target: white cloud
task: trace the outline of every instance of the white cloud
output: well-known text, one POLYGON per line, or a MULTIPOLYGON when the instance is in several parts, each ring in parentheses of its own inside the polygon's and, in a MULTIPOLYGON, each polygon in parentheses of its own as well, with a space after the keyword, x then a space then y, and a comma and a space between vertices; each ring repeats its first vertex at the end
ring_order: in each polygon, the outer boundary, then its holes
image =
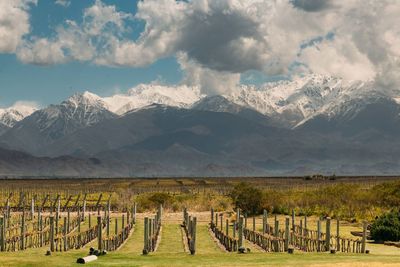
POLYGON ((17 49, 17 56, 22 62, 32 64, 45 65, 62 63, 73 60, 82 61, 96 61, 112 42, 116 38, 126 31, 124 20, 132 17, 128 14, 117 11, 115 6, 108 6, 103 4, 100 0, 96 0, 94 5, 84 10, 83 21, 80 25, 76 21, 66 20, 64 24, 57 27, 54 36, 49 38, 40 38, 32 37, 24 41, 17 49))
POLYGON ((21 40, 22 36, 28 33, 30 29, 29 18, 29 14, 28 12, 30 4, 36 4, 37 0, 1 0, 0 3, 0 53, 14 53, 21 40))
POLYGON ((55 4, 65 7, 69 7, 71 3, 71 1, 69 0, 56 0, 55 4))
POLYGON ((18 57, 25 63, 46 64, 61 63, 71 60, 88 61, 99 65, 141 67, 146 66, 164 57, 177 56, 185 73, 185 82, 201 84, 204 92, 211 93, 220 93, 235 87, 242 73, 252 70, 274 75, 290 75, 295 61, 300 67, 295 71, 309 71, 351 79, 370 80, 374 78, 379 86, 399 86, 400 32, 396 27, 400 22, 400 2, 396 0, 277 0, 273 1, 259 0, 194 0, 190 1, 158 0, 139 1, 137 14, 134 19, 145 22, 145 29, 136 41, 129 37, 129 30, 126 26, 126 21, 133 19, 131 15, 118 11, 115 6, 105 5, 101 0, 96 0, 93 6, 84 10, 83 22, 68 21, 57 28, 54 36, 46 39, 31 37, 18 47, 18 57))

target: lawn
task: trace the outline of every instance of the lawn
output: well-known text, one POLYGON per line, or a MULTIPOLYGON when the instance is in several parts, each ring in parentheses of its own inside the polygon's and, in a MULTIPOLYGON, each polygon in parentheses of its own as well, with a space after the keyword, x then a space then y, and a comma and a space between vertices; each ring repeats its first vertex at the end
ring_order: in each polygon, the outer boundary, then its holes
MULTIPOLYGON (((344 266, 400 266, 400 249, 373 244, 367 244, 372 253, 368 255, 338 253, 334 255, 326 253, 305 253, 297 251, 292 255, 284 253, 268 253, 264 252, 248 242, 245 243, 252 251, 248 254, 229 253, 222 250, 211 237, 207 225, 207 220, 200 220, 197 232, 197 253, 193 256, 184 251, 178 213, 171 216, 167 216, 163 223, 161 241, 157 251, 146 256, 141 255, 143 247, 143 221, 140 215, 136 225, 129 238, 118 251, 108 253, 108 255, 101 257, 96 261, 87 265, 92 266, 269 266, 333 266, 337 267, 344 266)), ((96 246, 95 241, 81 249, 67 252, 54 253, 50 256, 44 256, 47 248, 31 249, 21 252, 0 253, 0 266, 74 266, 77 258, 86 255, 90 246, 96 246)))

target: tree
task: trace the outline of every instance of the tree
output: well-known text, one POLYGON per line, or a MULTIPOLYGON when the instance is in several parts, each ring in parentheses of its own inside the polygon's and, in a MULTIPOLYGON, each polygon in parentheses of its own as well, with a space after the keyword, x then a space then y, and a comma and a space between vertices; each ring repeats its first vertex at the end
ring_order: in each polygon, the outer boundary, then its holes
POLYGON ((376 242, 393 241, 400 241, 400 214, 398 210, 396 210, 385 214, 377 218, 373 223, 371 227, 371 235, 372 239, 376 242))
POLYGON ((260 189, 256 188, 249 184, 244 182, 240 182, 242 183, 237 184, 230 193, 230 197, 232 198, 233 203, 236 208, 239 208, 245 212, 249 215, 253 215, 258 214, 262 212, 262 199, 263 195, 260 189))

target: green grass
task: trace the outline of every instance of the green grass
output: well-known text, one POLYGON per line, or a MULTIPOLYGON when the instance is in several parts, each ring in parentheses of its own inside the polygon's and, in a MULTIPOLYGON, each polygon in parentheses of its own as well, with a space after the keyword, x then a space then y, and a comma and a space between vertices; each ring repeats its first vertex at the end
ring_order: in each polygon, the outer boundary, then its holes
MULTIPOLYGON (((210 236, 206 223, 202 222, 198 224, 197 239, 197 254, 193 256, 183 250, 182 235, 178 221, 164 221, 160 244, 157 252, 145 256, 141 255, 143 247, 143 221, 139 219, 137 225, 124 245, 117 251, 101 257, 94 262, 87 265, 92 266, 267 266, 307 266, 314 265, 341 266, 362 266, 354 264, 361 263, 368 265, 374 263, 378 267, 382 263, 393 264, 393 266, 400 266, 400 249, 372 244, 367 244, 372 253, 368 255, 347 254, 341 253, 333 255, 326 253, 304 253, 296 251, 293 255, 282 253, 267 253, 251 249, 251 253, 242 255, 235 253, 228 253, 221 250, 210 236)), ((44 256, 47 248, 35 249, 20 252, 0 254, 0 266, 74 266, 77 258, 86 255, 91 245, 85 247, 79 250, 73 250, 63 253, 54 253, 50 256, 44 256)), ((91 243, 94 247, 96 242, 91 243)))

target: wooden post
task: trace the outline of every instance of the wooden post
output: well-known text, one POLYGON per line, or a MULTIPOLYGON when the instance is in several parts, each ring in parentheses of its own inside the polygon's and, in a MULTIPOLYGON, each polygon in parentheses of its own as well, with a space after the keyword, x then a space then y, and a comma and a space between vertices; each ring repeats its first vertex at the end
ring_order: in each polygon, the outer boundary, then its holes
POLYGON ((67 215, 67 229, 68 233, 69 233, 71 229, 70 228, 70 211, 68 208, 67 215))
POLYGON ((256 229, 256 219, 254 215, 253 217, 253 228, 252 228, 254 232, 256 229))
POLYGON ((292 213, 292 230, 295 231, 295 212, 293 208, 292 213))
POLYGON ((69 247, 67 243, 67 233, 68 235, 67 228, 67 219, 65 216, 64 218, 63 233, 64 244, 63 248, 65 252, 66 251, 70 248, 69 247))
POLYGON ((233 232, 233 238, 235 239, 236 238, 236 234, 237 224, 236 222, 233 222, 233 229, 232 234, 233 232))
POLYGON ((91 227, 91 215, 89 212, 88 217, 88 224, 90 230, 91 227))
POLYGON ((244 243, 243 228, 244 224, 243 226, 243 217, 241 217, 239 218, 238 233, 238 238, 239 236, 238 245, 239 249, 242 250, 244 249, 244 243))
POLYGON ((85 220, 86 216, 85 218, 86 214, 86 207, 87 203, 86 200, 86 196, 85 194, 85 199, 83 200, 82 213, 83 220, 85 220))
POLYGON ((148 248, 149 240, 149 231, 148 233, 149 228, 148 226, 149 222, 149 218, 147 217, 145 217, 144 220, 144 242, 143 255, 147 255, 149 252, 148 248))
POLYGON ((226 230, 226 235, 228 238, 229 234, 229 219, 226 219, 226 228, 225 226, 226 230))
POLYGON ((276 215, 275 218, 275 227, 274 231, 275 231, 274 235, 276 239, 275 242, 275 252, 279 252, 279 240, 278 242, 279 234, 279 220, 278 222, 276 215))
POLYGON ((321 252, 321 222, 319 219, 317 222, 317 252, 321 252))
POLYGON ((221 213, 220 216, 220 230, 223 231, 223 213, 221 213))
POLYGON ((337 219, 336 239, 337 247, 337 251, 340 251, 340 227, 339 229, 340 225, 340 221, 341 220, 337 219))
POLYGON ((307 237, 308 233, 307 228, 308 230, 307 225, 307 217, 305 214, 304 219, 304 228, 303 233, 304 231, 304 236, 307 237))
POLYGON ((363 223, 363 230, 362 241, 362 245, 361 252, 364 253, 366 252, 366 242, 367 238, 366 234, 367 230, 367 223, 365 220, 363 223))
POLYGON ((5 221, 6 221, 4 217, 0 217, 0 251, 5 251, 5 221))
POLYGON ((33 197, 31 199, 31 220, 33 220, 35 211, 34 209, 35 205, 35 201, 33 197))
MULTIPOLYGON (((197 223, 197 219, 195 216, 192 221, 191 232, 191 247, 190 249, 191 255, 194 255, 196 250, 196 231, 197 223)), ((228 220, 227 221, 228 223, 228 220)), ((228 227, 227 228, 228 230, 228 227)))
POLYGON ((244 213, 244 228, 247 228, 247 213, 244 213))
POLYGON ((290 226, 290 221, 289 217, 286 217, 285 220, 285 245, 284 250, 287 251, 288 251, 289 246, 289 242, 290 234, 289 236, 290 226))
POLYGON ((263 228, 263 234, 267 233, 266 232, 267 216, 267 212, 264 208, 263 213, 263 225, 262 230, 263 228))
POLYGON ((237 208, 236 215, 236 221, 239 225, 240 215, 240 210, 241 209, 237 208))
POLYGON ((21 222, 21 250, 25 250, 25 208, 23 208, 21 222))
POLYGON ((325 246, 326 251, 330 251, 330 240, 331 232, 330 234, 331 226, 331 219, 332 218, 328 217, 326 219, 326 248, 325 246))
POLYGON ((218 229, 218 215, 216 212, 215 217, 215 224, 218 229))
POLYGON ((98 215, 97 218, 98 235, 98 250, 101 251, 102 251, 103 247, 102 246, 102 219, 100 215, 98 215))
POLYGON ((215 209, 211 208, 211 225, 215 224, 214 223, 214 210, 215 209))
POLYGON ((54 226, 54 216, 52 215, 51 214, 49 218, 50 220, 50 251, 53 252, 54 252, 55 247, 54 238, 55 231, 54 226))
POLYGON ((135 225, 136 223, 136 217, 137 207, 137 203, 134 203, 132 214, 133 218, 132 216, 132 221, 135 225))
POLYGON ((59 225, 59 211, 57 208, 56 212, 55 223, 55 235, 59 234, 58 233, 59 225))
POLYGON ((44 238, 43 237, 43 219, 42 215, 39 215, 38 218, 39 227, 40 235, 40 247, 43 247, 44 238))
POLYGON ((300 236, 300 247, 302 250, 303 246, 303 220, 300 220, 299 230, 300 236))
POLYGON ((115 235, 119 234, 118 233, 118 218, 115 218, 115 235))

